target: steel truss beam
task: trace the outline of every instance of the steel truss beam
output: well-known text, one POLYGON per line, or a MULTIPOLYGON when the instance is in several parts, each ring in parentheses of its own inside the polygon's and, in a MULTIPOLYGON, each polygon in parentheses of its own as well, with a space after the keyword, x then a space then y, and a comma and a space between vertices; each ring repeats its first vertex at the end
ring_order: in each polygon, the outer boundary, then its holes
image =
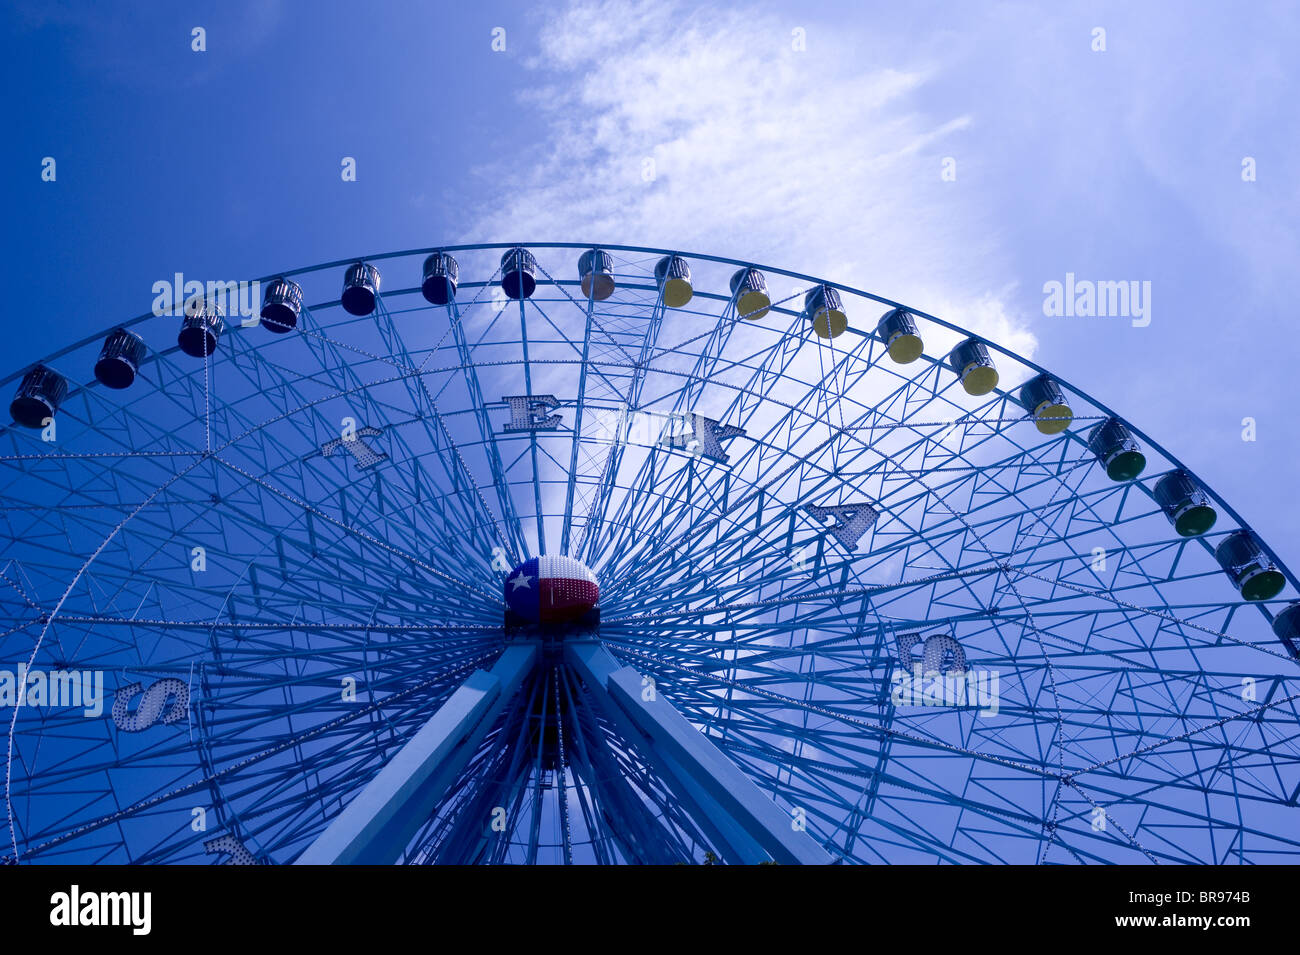
POLYGON ((389 864, 397 861, 412 838, 465 766, 494 721, 536 662, 538 650, 535 644, 518 644, 507 647, 490 670, 476 670, 301 856, 295 864, 389 864))
POLYGON ((566 657, 631 745, 644 753, 690 807, 692 816, 731 856, 731 861, 749 864, 774 861, 785 864, 827 864, 833 860, 805 831, 796 829, 789 817, 759 789, 757 785, 657 692, 643 700, 642 676, 630 666, 620 666, 603 646, 594 641, 573 641, 566 648, 566 657))

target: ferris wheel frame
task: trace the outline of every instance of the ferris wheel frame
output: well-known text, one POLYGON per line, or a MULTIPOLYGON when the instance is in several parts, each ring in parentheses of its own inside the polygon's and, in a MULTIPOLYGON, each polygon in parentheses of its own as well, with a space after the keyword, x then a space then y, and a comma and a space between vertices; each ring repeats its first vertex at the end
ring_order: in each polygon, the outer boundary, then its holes
MULTIPOLYGON (((381 263, 387 260, 420 256, 438 253, 463 253, 488 252, 518 248, 579 251, 596 248, 617 253, 652 256, 663 255, 679 255, 693 261, 707 262, 723 266, 733 266, 739 269, 752 268, 813 287, 830 287, 856 299, 875 302, 887 309, 903 309, 918 319, 962 336, 979 341, 990 351, 1036 374, 1050 374, 1046 369, 1017 355, 993 342, 973 335, 958 326, 916 309, 852 287, 785 270, 719 257, 635 246, 609 245, 590 246, 567 243, 534 243, 521 245, 510 243, 506 244, 482 244, 460 245, 386 253, 361 259, 348 259, 276 274, 256 281, 267 283, 279 278, 292 279, 299 276, 345 268, 359 261, 369 263, 381 263)), ((739 813, 749 821, 739 825, 739 831, 732 833, 716 832, 704 837, 715 845, 739 846, 738 857, 745 861, 753 861, 758 858, 748 847, 755 841, 766 847, 762 850, 772 854, 785 844, 774 835, 780 827, 770 811, 753 800, 751 793, 737 805, 731 806, 729 813, 734 816, 739 813)), ((648 719, 642 711, 633 706, 632 710, 624 710, 622 719, 632 721, 624 726, 624 732, 631 732, 626 726, 634 726, 636 731, 654 739, 660 733, 659 745, 668 747, 696 745, 695 738, 682 730, 682 723, 678 722, 668 727, 652 720, 642 723, 637 721, 648 719)), ((584 674, 583 680, 588 689, 602 681, 610 686, 619 685, 619 681, 626 682, 626 674, 614 681, 614 671, 609 669, 609 662, 602 660, 594 661, 581 656, 581 651, 574 651, 572 667, 584 674)), ((680 762, 684 758, 679 751, 675 764, 678 768, 678 773, 669 772, 678 788, 691 789, 692 779, 711 778, 716 781, 728 772, 726 767, 731 764, 731 760, 710 763, 716 756, 708 751, 698 751, 694 756, 700 766, 710 765, 714 768, 700 777, 694 776, 693 772, 682 772, 680 762)), ((695 793, 695 806, 698 815, 701 806, 715 804, 729 792, 744 784, 729 776, 733 785, 730 791, 727 786, 716 787, 709 791, 695 793)), ((1117 417, 1108 407, 1081 390, 1059 379, 1054 379, 1066 390, 1097 410, 1100 418, 1117 417)), ((1181 462, 1135 426, 1128 425, 1130 431, 1148 447, 1162 456, 1176 468, 1183 469, 1181 462)), ((567 501, 565 507, 562 551, 568 551, 570 543, 570 517, 572 513, 574 490, 574 477, 571 472, 567 501)), ((1226 501, 1202 483, 1202 488, 1218 508, 1241 528, 1248 527, 1226 501)), ((1275 553, 1271 551, 1265 541, 1260 541, 1265 553, 1285 577, 1292 590, 1300 589, 1295 577, 1275 553)), ((681 665, 680 660, 675 664, 670 660, 646 661, 644 652, 629 646, 622 646, 620 662, 638 659, 638 653, 643 664, 653 662, 661 666, 681 665)), ((547 549, 541 542, 545 540, 544 513, 539 485, 535 507, 538 529, 538 552, 547 549)), ((94 344, 100 336, 94 336, 60 351, 48 359, 48 363, 55 363, 61 358, 84 349, 94 344)), ((528 555, 522 552, 528 548, 524 538, 517 527, 513 532, 507 527, 506 536, 514 536, 513 546, 514 556, 521 559, 528 555)), ((474 282, 468 281, 459 285, 460 291, 478 295, 495 284, 492 280, 474 282)), ((728 302, 734 297, 705 289, 696 289, 695 295, 714 304, 728 302)), ((443 708, 465 688, 465 684, 447 683, 443 708)), ((464 728, 460 722, 442 728, 442 736, 435 736, 434 743, 446 743, 448 734, 459 732, 464 728)), ((548 283, 559 288, 580 286, 581 281, 577 279, 556 279, 547 274, 548 283)), ((419 286, 384 292, 384 298, 420 294, 419 286)), ((501 687, 518 687, 515 674, 494 674, 501 687)), ((781 302, 773 302, 772 311, 797 318, 800 314, 798 309, 784 308, 781 302)), ((339 306, 338 300, 326 300, 308 308, 309 312, 322 311, 339 306)), ((509 485, 509 476, 499 471, 493 474, 493 482, 500 493, 503 485, 509 485)), ((123 324, 122 327, 131 328, 156 318, 151 312, 123 324)), ((871 333, 850 325, 846 333, 860 339, 871 337, 871 333)), ((554 692, 556 701, 565 693, 573 692, 570 688, 561 684, 557 674, 554 692)), ((633 284, 624 287, 646 292, 655 292, 654 284, 633 284)), ((500 432, 494 430, 481 436, 485 445, 496 441, 500 432)), ((567 798, 560 800, 556 811, 563 815, 569 811, 567 798)), ((997 393, 1006 403, 1013 404, 1014 400, 1008 391, 999 389, 997 393)), ((611 551, 616 558, 634 556, 635 552, 626 548, 622 551, 611 551)), ((462 752, 463 765, 469 765, 479 754, 462 752)), ((579 437, 576 427, 570 469, 577 455, 579 437)), ((580 550, 588 544, 584 526, 584 531, 575 543, 580 550)), ((1067 441, 1082 442, 1080 435, 1070 432, 1061 438, 1067 441)), ((926 356, 927 368, 936 365, 942 366, 942 359, 932 359, 926 356)), ((787 861, 802 861, 797 848, 787 857, 787 861)), ((630 697, 630 686, 622 686, 622 698, 626 703, 630 697)), ((21 377, 20 373, 1 380, 5 384, 11 384, 21 377)), ((1265 619, 1272 620, 1266 608, 1261 604, 1256 604, 1265 619)), ((557 719, 563 724, 563 713, 557 701, 555 711, 557 719)), ((371 785, 384 778, 382 770, 372 776, 371 785)), ((624 535, 637 533, 637 527, 629 527, 622 530, 624 535)), ((413 743, 420 733, 409 733, 406 742, 413 743)), ((811 468, 815 463, 805 458, 803 464, 811 468)), ((630 622, 639 618, 634 612, 627 617, 630 622)), ((565 853, 568 857, 572 851, 566 840, 565 853)), ((559 772, 563 773, 565 762, 561 757, 559 772)), ((1144 484, 1138 483, 1134 485, 1150 493, 1144 484)), ((372 818, 365 821, 361 827, 374 823, 372 818)), ((343 819, 347 811, 337 815, 334 819, 343 819)), ((582 375, 586 374, 586 361, 582 365, 582 375)), ((525 306, 521 298, 519 305, 521 313, 525 306)), ((1208 551, 1210 546, 1202 539, 1201 543, 1208 551)), ((171 349, 161 354, 169 355, 176 349, 171 349)), ((806 862, 816 855, 810 852, 806 862)), ((426 721, 422 726, 426 728, 432 724, 426 721)), ((536 846, 531 857, 536 859, 536 846)), ((579 384, 579 394, 585 387, 579 384)), ((415 721, 408 721, 408 725, 413 726, 415 721)), ((466 655, 462 661, 469 659, 471 655, 466 655)), ((525 355, 524 366, 529 364, 525 355)), ((491 667, 484 672, 493 673, 491 667)), ((429 752, 436 752, 436 745, 429 752)), ((643 613, 639 619, 647 619, 643 613)), ((484 622, 474 626, 486 626, 484 622)), ((446 716, 445 710, 438 711, 446 716)), ((504 725, 499 732, 505 732, 504 725)), ((477 662, 485 662, 480 657, 477 662)), ((800 844, 804 840, 794 840, 800 844)), ((69 397, 76 395, 74 390, 69 397)), ((772 399, 779 405, 779 400, 772 399)))

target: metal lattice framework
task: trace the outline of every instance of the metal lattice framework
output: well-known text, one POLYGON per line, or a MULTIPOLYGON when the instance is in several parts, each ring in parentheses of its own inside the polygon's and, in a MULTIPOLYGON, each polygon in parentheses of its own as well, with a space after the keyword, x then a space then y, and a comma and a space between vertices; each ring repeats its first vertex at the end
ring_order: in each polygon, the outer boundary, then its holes
POLYGON ((688 253, 696 293, 685 307, 666 308, 653 267, 666 251, 608 245, 618 289, 602 302, 583 292, 574 265, 587 246, 537 243, 537 291, 525 300, 500 293, 502 244, 452 247, 464 279, 449 306, 429 305, 419 288, 421 250, 367 257, 389 284, 372 315, 353 316, 339 306, 343 261, 288 273, 311 303, 288 335, 230 321, 213 355, 196 359, 174 347, 179 317, 146 315, 126 324, 153 347, 129 391, 106 390, 90 374, 102 335, 48 359, 70 382, 52 436, 12 425, 0 432, 0 666, 104 675, 103 709, 10 703, 5 787, 9 862, 291 862, 303 855, 426 727, 480 685, 484 713, 435 795, 400 834, 397 859, 409 862, 752 862, 761 824, 724 825, 703 809, 727 795, 681 755, 696 744, 666 722, 651 725, 601 660, 608 658, 689 722, 718 772, 737 770, 826 858, 865 862, 1292 862, 1300 845, 1296 663, 1269 623, 1297 594, 1292 573, 1281 596, 1249 603, 1214 561, 1214 545, 1244 524, 1210 491, 1220 521, 1202 537, 1179 537, 1151 493, 1156 480, 1181 464, 1133 426, 1149 464, 1137 481, 1112 482, 1085 441, 1089 427, 1116 413, 1062 382, 1075 419, 1064 433, 1043 435, 1014 394, 1042 369, 988 341, 1003 387, 974 399, 943 356, 967 332, 916 310, 927 354, 895 365, 874 326, 894 302, 835 283, 852 327, 834 340, 812 334, 803 295, 823 280, 763 266, 775 305, 759 319, 740 315, 727 278, 746 263, 688 253), (600 630, 584 646, 511 661, 501 613, 503 571, 537 553, 572 554, 601 580, 600 630), (986 695, 938 706, 899 695, 900 680, 921 664, 948 688, 979 674, 986 695))

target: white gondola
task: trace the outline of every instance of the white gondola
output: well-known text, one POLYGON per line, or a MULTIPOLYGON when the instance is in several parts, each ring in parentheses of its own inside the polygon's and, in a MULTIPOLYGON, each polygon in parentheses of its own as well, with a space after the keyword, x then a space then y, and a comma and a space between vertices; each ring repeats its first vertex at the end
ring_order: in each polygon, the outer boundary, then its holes
POLYGON ((736 271, 731 278, 730 283, 731 292, 736 303, 737 317, 747 320, 757 320, 768 314, 771 304, 764 275, 754 268, 743 268, 736 271))
POLYGON ((379 270, 375 266, 357 261, 346 270, 341 298, 342 307, 351 314, 358 316, 370 315, 375 310, 381 279, 379 270))
POLYGON ((673 308, 681 308, 691 301, 693 294, 690 269, 687 261, 679 256, 664 256, 657 262, 654 272, 665 306, 673 308))
POLYGON ((423 262, 421 291, 424 298, 433 305, 447 305, 454 299, 458 285, 458 262, 450 255, 439 251, 428 256, 423 262))
POLYGON ((501 288, 510 299, 528 299, 536 289, 537 262, 529 251, 518 246, 506 252, 501 259, 501 288))
POLYGON ((617 287, 613 272, 613 259, 608 253, 598 249, 592 249, 582 253, 579 259, 578 267, 583 294, 597 301, 608 299, 617 287))
POLYGON ((284 333, 296 328, 301 312, 303 301, 303 292, 300 286, 290 280, 281 277, 274 280, 267 286, 260 315, 262 322, 268 330, 277 333, 284 333))
POLYGON ((128 388, 134 381, 146 353, 146 346, 142 339, 124 328, 119 327, 108 335, 102 348, 94 369, 95 378, 108 388, 118 390, 128 388))
POLYGON ((912 315, 903 308, 895 308, 884 314, 878 323, 877 334, 886 345, 890 357, 895 363, 908 364, 920 358, 925 348, 916 323, 912 315))
POLYGON ((1073 413, 1056 381, 1046 374, 1041 374, 1026 383, 1020 391, 1020 402, 1030 413, 1039 432, 1049 435, 1057 434, 1066 430, 1073 420, 1073 413))
POLYGON ((42 364, 28 371, 22 380, 10 407, 10 413, 15 422, 24 428, 37 429, 45 427, 54 417, 68 390, 66 380, 57 372, 42 364))

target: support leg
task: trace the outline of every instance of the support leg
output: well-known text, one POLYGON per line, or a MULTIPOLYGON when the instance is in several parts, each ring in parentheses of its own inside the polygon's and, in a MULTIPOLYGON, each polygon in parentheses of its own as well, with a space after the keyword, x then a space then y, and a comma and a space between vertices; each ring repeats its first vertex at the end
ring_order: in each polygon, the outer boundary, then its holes
POLYGON ((724 845, 734 860, 751 864, 771 859, 783 864, 830 864, 830 855, 805 831, 794 830, 790 819, 758 786, 658 693, 652 700, 642 700, 641 675, 631 667, 621 667, 605 648, 595 641, 574 641, 566 647, 567 659, 627 733, 629 745, 638 746, 662 774, 674 783, 679 797, 691 804, 693 818, 724 845))
POLYGON ((391 864, 397 861, 408 843, 462 771, 494 721, 534 664, 538 648, 532 644, 509 645, 489 671, 478 670, 471 674, 427 722, 298 859, 296 864, 391 864))

